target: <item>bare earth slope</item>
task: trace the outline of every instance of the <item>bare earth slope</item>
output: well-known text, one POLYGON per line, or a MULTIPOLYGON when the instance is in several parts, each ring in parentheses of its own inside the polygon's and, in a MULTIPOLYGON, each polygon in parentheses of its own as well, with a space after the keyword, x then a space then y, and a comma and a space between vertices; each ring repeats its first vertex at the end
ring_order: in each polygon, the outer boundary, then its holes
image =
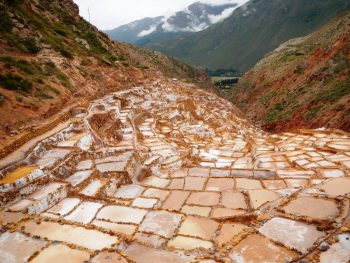
POLYGON ((72 108, 79 106, 77 101, 82 107, 87 100, 95 97, 99 97, 108 92, 148 82, 160 76, 173 77, 190 80, 205 81, 205 75, 199 70, 186 65, 174 59, 170 59, 158 53, 144 51, 128 45, 113 42, 106 36, 79 16, 79 9, 71 0, 59 1, 44 0, 40 1, 16 0, 0 0, 0 7, 0 138, 1 142, 0 151, 0 156, 4 156, 8 151, 22 144, 32 136, 43 132, 55 126, 58 122, 68 118, 72 108))
POLYGON ((287 42, 269 54, 262 60, 240 80, 237 87, 232 91, 231 100, 242 108, 253 121, 261 123, 265 129, 273 131, 286 131, 302 127, 309 128, 329 127, 350 130, 350 28, 350 12, 343 16, 333 20, 320 30, 306 37, 287 42))

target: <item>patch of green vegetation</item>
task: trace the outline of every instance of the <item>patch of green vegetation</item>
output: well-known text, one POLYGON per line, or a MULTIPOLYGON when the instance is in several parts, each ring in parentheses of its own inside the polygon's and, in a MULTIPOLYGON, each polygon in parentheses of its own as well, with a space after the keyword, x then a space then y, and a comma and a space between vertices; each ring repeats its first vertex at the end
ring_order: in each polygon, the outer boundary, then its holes
POLYGON ((296 58, 304 55, 304 53, 299 51, 291 51, 282 53, 281 54, 278 58, 279 59, 279 63, 284 63, 292 61, 296 59, 296 58))
POLYGON ((0 12, 0 32, 10 32, 12 28, 12 24, 7 12, 6 9, 1 9, 0 12))
POLYGON ((121 55, 118 56, 118 61, 125 61, 126 60, 125 56, 121 54, 121 55))
POLYGON ((39 99, 47 100, 48 99, 53 99, 53 97, 44 90, 43 89, 39 89, 34 92, 34 96, 39 99))
POLYGON ((64 37, 67 37, 69 34, 69 32, 65 29, 62 27, 56 26, 58 27, 54 28, 54 31, 58 34, 64 37))
POLYGON ((93 63, 92 62, 90 59, 86 58, 87 59, 83 59, 81 62, 81 65, 84 66, 89 66, 93 63))
POLYGON ((17 75, 9 73, 9 74, 4 75, 0 74, 0 85, 4 87, 5 89, 17 91, 21 92, 28 93, 32 90, 32 83, 25 79, 17 75))
POLYGON ((12 48, 16 48, 18 50, 25 52, 34 54, 38 53, 41 49, 40 48, 37 44, 35 40, 36 39, 31 38, 23 39, 25 40, 19 38, 17 35, 12 33, 13 32, 9 32, 4 34, 3 33, 4 40, 5 38, 8 43, 8 46, 12 48))
POLYGON ((37 44, 35 39, 33 38, 29 38, 25 40, 24 39, 23 44, 28 52, 31 53, 35 54, 37 53, 41 50, 39 46, 37 44))
POLYGON ((94 29, 88 23, 84 21, 79 21, 81 22, 77 23, 77 29, 78 27, 80 33, 80 37, 81 37, 87 41, 90 47, 91 54, 97 54, 99 59, 105 59, 109 61, 110 63, 114 65, 114 62, 118 59, 110 53, 101 43, 94 29))
POLYGON ((318 99, 323 101, 330 102, 332 103, 337 101, 346 95, 350 94, 350 78, 349 78, 344 82, 338 83, 334 85, 333 86, 331 89, 324 91, 320 92, 316 97, 318 99))
POLYGON ((44 66, 44 69, 47 75, 54 75, 54 73, 57 69, 55 64, 54 63, 50 61, 51 62, 46 62, 44 66))
POLYGON ((305 87, 303 86, 299 87, 295 90, 295 93, 300 94, 305 94, 306 92, 305 87))
POLYGON ((276 121, 281 121, 286 120, 291 117, 291 116, 299 106, 296 96, 288 96, 288 97, 284 99, 280 102, 276 104, 275 104, 270 108, 265 120, 268 124, 272 123, 276 121))
POLYGON ((69 59, 72 59, 74 56, 72 52, 72 51, 67 48, 63 47, 58 47, 60 48, 57 48, 58 53, 59 52, 65 57, 69 59))
POLYGON ((270 100, 276 96, 277 94, 277 92, 275 91, 271 92, 270 92, 265 95, 259 99, 260 104, 261 104, 266 107, 269 105, 270 100))
MULTIPOLYGON (((9 18, 8 10, 11 10, 11 13, 14 13, 13 6, 11 9, 11 6, 19 4, 22 1, 15 1, 17 0, 12 1, 8 0, 8 6, 6 6, 0 10, 0 32, 4 33, 2 36, 3 40, 4 39, 8 42, 9 46, 25 52, 36 53, 40 51, 40 49, 37 45, 36 41, 35 40, 31 38, 25 39, 24 40, 19 38, 16 34, 12 33, 12 29, 13 25, 12 24, 10 16, 9 18)), ((27 23, 25 22, 27 21, 22 18, 22 15, 17 15, 16 18, 19 21, 23 24, 27 23)), ((18 10, 22 9, 16 6, 15 9, 15 14, 18 10)))
POLYGON ((69 89, 71 88, 71 83, 69 79, 66 74, 65 74, 55 66, 55 64, 51 62, 49 62, 45 64, 45 74, 48 76, 55 76, 60 82, 63 86, 69 89))
POLYGON ((68 79, 67 75, 60 71, 61 72, 57 72, 56 75, 56 76, 60 82, 63 86, 69 89, 71 88, 71 84, 69 78, 68 79))
POLYGON ((338 59, 336 62, 335 66, 333 68, 334 73, 338 74, 350 69, 350 63, 349 59, 345 58, 341 59, 338 59))
POLYGON ((5 33, 7 34, 3 34, 4 40, 5 38, 8 43, 8 46, 12 48, 16 48, 18 50, 25 52, 27 51, 26 47, 25 47, 20 39, 17 35, 10 33, 5 33))
POLYGON ((39 1, 36 6, 42 11, 46 12, 48 11, 52 11, 52 6, 51 8, 50 2, 39 1))
POLYGON ((214 84, 219 81, 224 80, 231 79, 231 77, 226 77, 216 76, 212 76, 211 78, 212 84, 214 84))
POLYGON ((303 74, 304 72, 304 68, 302 66, 298 65, 294 71, 296 74, 303 74))
MULTIPOLYGON (((56 51, 60 53, 65 57, 71 59, 74 53, 70 48, 68 41, 66 44, 63 37, 73 34, 71 29, 62 25, 58 23, 54 23, 49 20, 45 17, 41 17, 40 15, 33 12, 27 13, 22 12, 22 16, 26 17, 26 21, 30 21, 31 26, 32 26, 39 32, 43 35, 44 41, 52 47, 56 51)), ((17 11, 20 12, 20 10, 17 11)))
POLYGON ((320 105, 316 105, 316 106, 311 107, 308 111, 306 115, 304 117, 305 120, 310 120, 316 117, 322 108, 324 106, 320 105))
POLYGON ((219 69, 213 70, 206 68, 205 70, 208 75, 212 77, 218 76, 229 77, 241 77, 243 74, 236 69, 231 68, 227 69, 219 69))
POLYGON ((48 86, 49 89, 57 95, 61 94, 60 93, 60 91, 54 87, 50 86, 48 86))
POLYGON ((24 60, 17 60, 11 57, 6 56, 4 57, 0 57, 0 61, 4 62, 7 68, 11 68, 14 67, 24 72, 29 74, 33 74, 35 71, 35 69, 31 64, 24 60))

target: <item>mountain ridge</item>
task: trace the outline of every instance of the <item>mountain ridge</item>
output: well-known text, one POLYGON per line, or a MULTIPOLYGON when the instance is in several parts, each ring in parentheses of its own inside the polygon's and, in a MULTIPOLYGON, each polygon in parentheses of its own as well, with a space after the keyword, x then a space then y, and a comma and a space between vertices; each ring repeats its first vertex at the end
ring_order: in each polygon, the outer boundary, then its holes
POLYGON ((234 9, 238 7, 238 3, 229 3, 216 5, 203 3, 199 1, 190 5, 183 10, 175 12, 174 14, 168 16, 148 17, 123 25, 111 30, 103 31, 116 41, 127 42, 135 44, 142 47, 147 43, 148 44, 156 40, 165 40, 171 37, 185 35, 192 32, 198 32, 223 19, 230 15, 234 9))
POLYGON ((213 25, 203 31, 184 36, 174 37, 166 41, 161 41, 144 45, 146 47, 183 60, 188 63, 213 70, 224 68, 232 68, 240 71, 245 72, 251 68, 267 53, 273 50, 286 41, 292 38, 304 36, 318 29, 332 18, 350 9, 350 2, 342 0, 319 0, 321 1, 311 0, 306 2, 301 0, 286 1, 276 0, 267 1, 259 0, 251 0, 234 11, 230 17, 219 23, 213 25))

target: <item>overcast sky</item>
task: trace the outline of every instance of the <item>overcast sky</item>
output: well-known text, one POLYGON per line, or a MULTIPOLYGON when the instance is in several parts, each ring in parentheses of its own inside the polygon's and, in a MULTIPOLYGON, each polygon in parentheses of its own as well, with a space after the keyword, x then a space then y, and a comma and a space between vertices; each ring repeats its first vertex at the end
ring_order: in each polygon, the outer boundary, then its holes
MULTIPOLYGON (((74 0, 75 3, 79 5, 81 15, 87 20, 89 19, 88 12, 88 8, 90 11, 91 23, 103 30, 112 29, 121 25, 146 17, 151 17, 164 15, 168 15, 176 11, 182 10, 187 6, 196 1, 197 0, 74 0)), ((243 3, 248 0, 203 0, 200 2, 213 3, 224 3, 231 2, 243 3)))

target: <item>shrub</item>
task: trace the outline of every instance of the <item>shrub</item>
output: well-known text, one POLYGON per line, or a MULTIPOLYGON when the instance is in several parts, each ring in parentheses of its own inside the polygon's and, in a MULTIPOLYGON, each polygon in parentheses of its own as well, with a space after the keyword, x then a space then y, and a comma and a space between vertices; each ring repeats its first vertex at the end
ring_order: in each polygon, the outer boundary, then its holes
POLYGON ((17 75, 12 74, 10 73, 11 74, 1 75, 0 76, 0 85, 9 90, 12 90, 19 91, 27 93, 31 91, 32 89, 32 83, 28 81, 17 75))
POLYGON ((59 71, 56 74, 57 79, 58 79, 63 86, 69 89, 70 87, 71 89, 71 84, 69 79, 63 72, 59 71))
POLYGON ((5 12, 7 11, 2 9, 1 11, 0 9, 0 32, 10 32, 12 27, 12 24, 7 12, 5 12))
POLYGON ((65 57, 69 59, 72 59, 74 57, 70 50, 60 47, 59 49, 58 47, 58 51, 65 57))
POLYGON ((49 85, 49 89, 55 93, 55 94, 59 95, 60 93, 60 91, 54 87, 50 86, 49 85))
POLYGON ((302 67, 299 65, 298 65, 295 70, 294 72, 297 74, 302 74, 304 71, 303 67, 302 67))
POLYGON ((55 32, 60 35, 65 37, 69 34, 63 29, 61 28, 58 28, 54 29, 55 32))
POLYGON ((50 62, 46 62, 45 67, 48 72, 48 73, 52 72, 52 70, 56 69, 56 66, 53 62, 49 61, 50 62))
POLYGON ((317 105, 315 106, 310 108, 308 112, 304 118, 306 120, 310 120, 314 118, 315 118, 322 108, 322 105, 317 105))
POLYGON ((25 40, 24 39, 23 43, 27 51, 30 53, 36 54, 37 53, 41 50, 39 46, 37 45, 36 40, 32 38, 29 38, 25 40))

